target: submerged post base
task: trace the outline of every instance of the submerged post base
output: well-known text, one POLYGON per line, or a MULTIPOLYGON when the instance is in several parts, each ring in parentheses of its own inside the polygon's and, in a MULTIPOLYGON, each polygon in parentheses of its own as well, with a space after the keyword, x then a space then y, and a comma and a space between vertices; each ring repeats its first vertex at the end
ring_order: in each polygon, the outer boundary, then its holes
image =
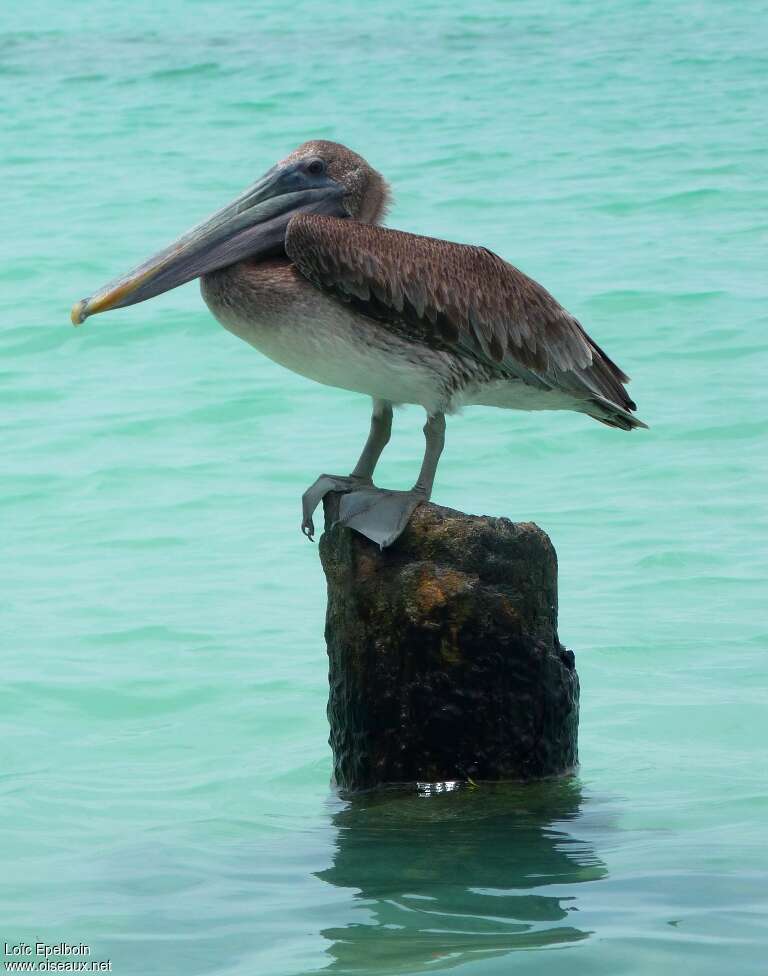
POLYGON ((563 773, 576 764, 579 684, 572 653, 561 646, 557 636, 557 561, 549 537, 534 524, 470 515, 432 504, 419 506, 402 536, 385 551, 347 527, 335 526, 340 496, 332 493, 325 498, 326 529, 320 541, 320 554, 328 585, 326 629, 330 688, 328 711, 336 783, 344 789, 363 789, 382 784, 418 781, 532 779, 563 773))

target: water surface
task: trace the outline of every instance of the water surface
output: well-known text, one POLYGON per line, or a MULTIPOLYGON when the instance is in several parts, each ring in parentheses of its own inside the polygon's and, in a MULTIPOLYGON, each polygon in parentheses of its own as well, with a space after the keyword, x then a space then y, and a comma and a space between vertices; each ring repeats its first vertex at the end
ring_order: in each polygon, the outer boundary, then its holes
MULTIPOLYGON (((764 973, 766 942, 766 437, 766 30, 763 4, 629 2, 409 4, 192 2, 72 3, 33 0, 0 16, 3 206, 0 273, 3 475, 1 488, 3 693, 0 714, 0 939, 83 940, 119 974, 494 973, 578 974, 764 973), (510 414, 477 407, 451 420, 435 500, 464 510, 536 521, 551 535, 560 556, 560 636, 575 652, 583 689, 579 778, 535 788, 343 800, 329 791, 323 581, 315 550, 299 533, 299 494, 320 471, 348 471, 368 427, 365 398, 316 386, 268 362, 213 323, 194 285, 71 330, 68 306, 217 208, 307 137, 339 139, 363 153, 393 181, 392 225, 491 247, 544 283, 634 378, 631 390, 652 430, 628 435, 571 415, 510 414)), ((381 484, 405 487, 413 480, 422 448, 420 412, 402 410, 381 467, 381 484)))

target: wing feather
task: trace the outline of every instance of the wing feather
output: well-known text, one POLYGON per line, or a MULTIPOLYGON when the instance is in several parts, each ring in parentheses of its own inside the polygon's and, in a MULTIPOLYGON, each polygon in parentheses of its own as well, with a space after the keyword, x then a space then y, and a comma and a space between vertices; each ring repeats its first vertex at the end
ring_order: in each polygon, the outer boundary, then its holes
POLYGON ((309 281, 381 321, 398 322, 421 340, 442 345, 479 359, 504 374, 535 385, 562 389, 582 398, 592 398, 601 409, 616 408, 622 414, 619 425, 640 426, 641 422, 627 413, 636 408, 623 386, 629 379, 586 333, 577 320, 538 283, 485 248, 458 244, 349 220, 313 214, 297 214, 289 223, 285 246, 288 257, 309 281))

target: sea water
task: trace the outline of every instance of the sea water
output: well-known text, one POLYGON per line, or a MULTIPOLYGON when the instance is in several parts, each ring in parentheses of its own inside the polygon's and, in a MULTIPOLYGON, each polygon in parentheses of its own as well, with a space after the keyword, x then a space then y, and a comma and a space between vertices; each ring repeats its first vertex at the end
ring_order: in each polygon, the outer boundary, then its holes
MULTIPOLYGON (((469 974, 765 973, 768 882, 766 831, 766 230, 766 10, 761 2, 563 2, 367 3, 29 0, 0 10, 2 217, 0 225, 2 687, 0 701, 0 943, 85 945, 117 974, 465 973, 469 974), (617 432, 576 414, 523 414, 476 407, 450 419, 434 500, 467 511, 535 521, 550 534, 560 557, 560 639, 575 651, 582 687, 579 774, 544 785, 342 799, 330 787, 323 624, 325 593, 316 548, 299 533, 301 491, 322 471, 349 471, 368 430, 366 398, 316 385, 280 369, 215 324, 194 284, 71 329, 68 307, 231 199, 277 160, 311 136, 342 141, 367 157, 393 184, 392 227, 488 246, 546 285, 633 379, 630 390, 650 431, 617 432)), ((402 409, 376 479, 384 486, 408 487, 420 465, 422 412, 402 409)))

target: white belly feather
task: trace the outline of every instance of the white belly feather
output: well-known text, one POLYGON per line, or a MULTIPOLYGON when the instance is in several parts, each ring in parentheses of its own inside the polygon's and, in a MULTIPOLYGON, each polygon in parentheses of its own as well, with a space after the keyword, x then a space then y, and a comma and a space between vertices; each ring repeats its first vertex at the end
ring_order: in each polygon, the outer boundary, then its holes
POLYGON ((203 279, 202 294, 211 310, 222 325, 277 363, 316 382, 399 403, 421 404, 431 412, 447 408, 446 391, 450 377, 450 357, 443 353, 414 346, 387 332, 383 327, 317 291, 310 283, 293 278, 291 287, 264 289, 263 294, 254 294, 250 279, 248 300, 245 304, 237 291, 236 268, 203 279))
POLYGON ((465 375, 461 384, 456 385, 457 358, 451 354, 407 342, 381 324, 323 294, 284 262, 256 265, 241 264, 203 277, 200 291, 213 314, 223 326, 287 369, 320 383, 396 403, 421 405, 429 412, 453 412, 468 404, 480 404, 524 410, 581 409, 578 399, 559 392, 535 389, 519 381, 502 379, 486 380, 479 366, 476 381, 465 375))

